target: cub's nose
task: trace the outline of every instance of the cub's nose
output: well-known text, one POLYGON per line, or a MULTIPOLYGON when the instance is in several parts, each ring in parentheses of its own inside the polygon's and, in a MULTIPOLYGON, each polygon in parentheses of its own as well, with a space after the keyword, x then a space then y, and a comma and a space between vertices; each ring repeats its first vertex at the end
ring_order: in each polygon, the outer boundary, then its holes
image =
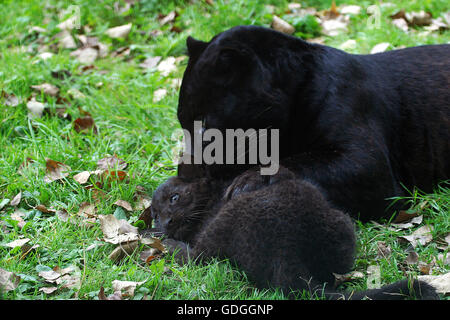
POLYGON ((161 218, 160 220, 161 226, 163 229, 167 229, 167 227, 171 224, 172 220, 172 218, 168 217, 166 218, 161 218))

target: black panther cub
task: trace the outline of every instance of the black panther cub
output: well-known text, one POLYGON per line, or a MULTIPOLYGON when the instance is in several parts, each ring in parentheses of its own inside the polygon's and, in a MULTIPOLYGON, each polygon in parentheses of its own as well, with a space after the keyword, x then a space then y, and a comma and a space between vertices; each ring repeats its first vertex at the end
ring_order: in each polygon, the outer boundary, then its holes
POLYGON ((351 270, 354 260, 356 242, 353 222, 347 214, 331 208, 317 187, 308 181, 298 179, 287 169, 282 167, 275 176, 261 176, 257 170, 248 170, 233 180, 231 184, 218 182, 218 179, 172 177, 156 190, 152 199, 151 214, 157 228, 168 237, 163 243, 168 246, 170 252, 175 252, 178 259, 185 262, 190 258, 204 261, 210 257, 228 258, 245 272, 249 278, 258 287, 280 287, 288 296, 306 290, 312 294, 324 295, 327 299, 361 299, 365 297, 372 299, 402 299, 411 295, 423 299, 437 299, 434 288, 420 281, 415 281, 410 292, 407 279, 382 288, 352 293, 336 293, 331 290, 334 279, 333 273, 343 274, 351 270))

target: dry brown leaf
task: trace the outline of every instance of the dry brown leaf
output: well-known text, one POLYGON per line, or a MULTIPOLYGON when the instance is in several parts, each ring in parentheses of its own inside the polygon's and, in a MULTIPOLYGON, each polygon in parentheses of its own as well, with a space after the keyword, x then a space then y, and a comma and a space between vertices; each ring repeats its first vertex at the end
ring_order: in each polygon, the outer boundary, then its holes
POLYGON ((11 200, 10 205, 12 206, 16 206, 20 203, 22 195, 22 192, 21 191, 11 200))
POLYGON ((99 215, 98 217, 100 221, 101 227, 104 237, 104 241, 109 243, 116 244, 133 241, 139 240, 138 228, 131 225, 126 221, 122 219, 118 220, 115 216, 111 215, 99 215))
POLYGON ((119 158, 115 155, 111 156, 109 156, 101 159, 97 161, 97 169, 102 170, 106 170, 113 169, 122 170, 126 168, 127 167, 127 163, 123 160, 119 158))
POLYGON ((16 208, 16 209, 10 216, 12 220, 18 221, 18 227, 22 229, 23 227, 26 223, 22 218, 26 216, 25 211, 25 210, 18 208, 16 208))
POLYGON ((77 182, 81 184, 83 184, 87 182, 88 181, 91 174, 91 172, 89 171, 83 171, 73 176, 73 179, 77 182))
POLYGON ((11 291, 16 289, 20 280, 20 277, 16 275, 12 272, 10 272, 1 268, 0 269, 0 292, 6 292, 11 291))
POLYGON ((287 22, 277 16, 274 15, 273 18, 271 25, 271 28, 280 32, 288 34, 292 34, 295 32, 295 28, 287 22))
POLYGON ((95 206, 95 204, 93 204, 86 202, 82 202, 79 209, 78 214, 79 216, 89 218, 96 218, 97 216, 97 209, 95 206))
POLYGON ((126 38, 130 32, 132 27, 132 23, 130 23, 128 24, 111 28, 107 30, 106 31, 105 33, 110 37, 115 39, 120 38, 126 38))
POLYGON ((3 103, 7 106, 14 107, 18 105, 20 103, 18 98, 13 94, 9 94, 4 91, 2 91, 0 97, 1 98, 5 98, 4 102, 3 103))
POLYGON ((102 287, 101 287, 98 296, 99 300, 122 300, 122 296, 120 291, 115 292, 107 297, 106 296, 104 292, 104 288, 102 287))
POLYGON ((40 85, 32 85, 31 88, 36 91, 38 92, 42 92, 45 94, 56 97, 59 93, 59 88, 51 84, 47 83, 44 83, 40 85))
POLYGON ((49 159, 46 159, 46 174, 44 178, 44 182, 48 183, 65 178, 66 177, 70 174, 71 169, 69 166, 57 161, 49 159))
POLYGON ((401 236, 399 237, 400 239, 408 241, 414 248, 418 246, 419 244, 423 246, 424 246, 429 243, 433 239, 431 233, 434 227, 427 225, 421 227, 414 231, 411 235, 405 236, 401 236))
POLYGON ((97 129, 93 119, 91 116, 84 116, 86 117, 81 117, 76 119, 73 123, 73 127, 76 132, 81 133, 87 133, 91 131, 91 129, 95 135, 97 133, 97 129))
POLYGON ((393 223, 392 226, 393 226, 400 229, 408 229, 413 227, 422 223, 423 219, 423 216, 421 215, 419 216, 413 216, 415 217, 408 221, 410 222, 400 223, 393 223))
POLYGON ((353 271, 345 274, 341 274, 333 273, 333 274, 335 278, 335 284, 336 286, 342 283, 350 281, 359 279, 364 278, 364 274, 361 272, 357 271, 353 271))
POLYGON ((436 288, 436 292, 443 294, 449 294, 450 292, 450 272, 445 274, 435 276, 433 275, 426 275, 418 276, 418 280, 424 281, 425 282, 436 288))
POLYGON ((156 68, 158 64, 161 60, 161 56, 157 56, 153 57, 150 57, 146 58, 143 62, 139 64, 140 67, 144 69, 152 69, 156 68))
POLYGON ((391 46, 391 44, 387 42, 383 42, 376 45, 371 49, 370 53, 373 54, 384 52, 391 46))
POLYGON ((160 14, 158 17, 159 22, 161 26, 166 24, 169 23, 174 22, 178 14, 176 11, 171 11, 169 14, 165 15, 160 14))
POLYGON ((167 90, 162 88, 160 89, 158 89, 153 92, 153 103, 156 103, 163 99, 167 94, 167 90))
POLYGON ((125 171, 118 170, 116 171, 106 170, 105 172, 104 170, 103 176, 105 179, 109 179, 107 178, 114 180, 122 181, 126 178, 127 174, 125 171))
POLYGON ((34 97, 29 101, 27 103, 27 108, 29 112, 28 115, 29 118, 38 118, 42 117, 45 106, 43 103, 36 101, 34 97))
POLYGON ((409 253, 405 260, 406 264, 417 264, 419 261, 419 257, 417 253, 413 251, 411 252, 409 252, 409 253))
POLYGON ((133 211, 132 207, 129 202, 128 202, 124 200, 119 200, 121 199, 117 200, 114 204, 123 208, 127 210, 128 211, 133 211))
POLYGON ((116 262, 120 261, 123 258, 127 256, 132 254, 137 247, 139 243, 138 241, 131 241, 129 242, 123 243, 121 244, 117 247, 109 254, 108 258, 113 261, 116 262))
POLYGON ((51 294, 57 290, 59 289, 56 287, 42 287, 38 290, 41 292, 44 292, 46 294, 51 294))
POLYGON ((5 246, 12 248, 21 247, 27 243, 27 242, 32 241, 28 238, 23 238, 25 239, 18 239, 8 243, 5 246))
POLYGON ((146 282, 144 281, 140 282, 126 281, 125 281, 116 280, 112 281, 112 287, 115 293, 116 292, 121 292, 123 297, 132 297, 134 296, 134 292, 137 286, 141 285, 146 282))
POLYGON ((416 212, 412 212, 410 213, 404 210, 401 210, 396 217, 393 222, 394 223, 402 223, 410 220, 413 218, 418 216, 419 214, 416 212))
POLYGON ((80 63, 90 65, 99 57, 99 51, 91 47, 84 47, 86 48, 81 48, 74 51, 70 53, 70 56, 75 57, 80 63))
POLYGON ((160 72, 162 76, 166 77, 167 76, 178 68, 176 67, 175 62, 176 64, 176 58, 171 56, 169 57, 168 57, 164 60, 160 62, 156 68, 156 70, 160 72))
POLYGON ((386 243, 382 241, 378 241, 377 244, 377 252, 378 257, 386 259, 391 255, 391 249, 386 243))

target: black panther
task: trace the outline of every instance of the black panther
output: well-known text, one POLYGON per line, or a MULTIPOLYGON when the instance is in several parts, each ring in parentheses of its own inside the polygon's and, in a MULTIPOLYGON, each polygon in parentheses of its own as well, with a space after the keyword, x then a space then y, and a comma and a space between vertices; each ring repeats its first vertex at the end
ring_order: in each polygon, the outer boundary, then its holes
MULTIPOLYGON (((331 47, 312 43, 262 27, 250 26, 237 26, 217 35, 208 43, 188 37, 187 44, 189 59, 180 90, 178 116, 181 126, 192 134, 194 120, 202 121, 205 129, 261 129, 268 128, 280 130, 280 162, 299 177, 314 182, 335 209, 347 212, 353 217, 364 221, 388 218, 401 207, 401 201, 392 206, 388 198, 405 195, 407 190, 418 188, 424 192, 431 192, 437 183, 450 178, 450 45, 431 45, 408 48, 370 55, 353 55, 331 47)), ((236 176, 249 167, 244 165, 211 164, 206 167, 211 176, 225 179, 236 176)))

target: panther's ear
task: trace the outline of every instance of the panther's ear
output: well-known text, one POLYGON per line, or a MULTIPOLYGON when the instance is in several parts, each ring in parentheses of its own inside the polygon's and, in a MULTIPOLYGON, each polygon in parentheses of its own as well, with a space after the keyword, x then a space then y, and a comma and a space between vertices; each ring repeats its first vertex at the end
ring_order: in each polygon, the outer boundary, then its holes
POLYGON ((179 163, 178 165, 177 172, 177 176, 180 178, 190 180, 206 177, 206 172, 202 165, 200 164, 193 164, 193 158, 190 164, 184 163, 179 163))
POLYGON ((187 40, 186 41, 188 53, 189 57, 194 58, 198 57, 206 48, 208 45, 208 43, 192 38, 194 37, 188 36, 187 40))

